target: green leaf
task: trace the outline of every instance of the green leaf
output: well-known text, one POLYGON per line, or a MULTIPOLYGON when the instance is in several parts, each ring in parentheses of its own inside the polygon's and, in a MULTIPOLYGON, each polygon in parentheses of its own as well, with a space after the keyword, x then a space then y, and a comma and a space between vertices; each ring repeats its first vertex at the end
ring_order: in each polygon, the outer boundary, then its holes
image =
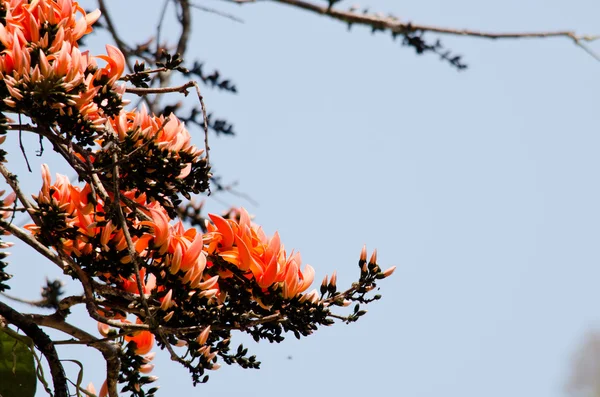
POLYGON ((27 338, 20 335, 16 337, 0 328, 0 380, 0 395, 3 397, 34 397, 37 383, 34 360, 33 354, 27 344, 22 341, 27 338))

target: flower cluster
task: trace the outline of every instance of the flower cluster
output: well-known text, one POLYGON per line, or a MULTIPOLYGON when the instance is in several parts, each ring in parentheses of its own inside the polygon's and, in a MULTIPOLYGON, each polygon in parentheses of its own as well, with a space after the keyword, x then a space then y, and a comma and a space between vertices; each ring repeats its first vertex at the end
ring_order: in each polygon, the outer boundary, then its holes
POLYGON ((28 116, 39 125, 50 126, 58 125, 69 139, 76 139, 83 144, 91 144, 94 133, 102 129, 108 117, 117 115, 123 104, 124 85, 116 83, 124 71, 124 57, 119 50, 111 46, 107 46, 108 55, 92 56, 87 52, 80 52, 76 42, 92 30, 91 26, 100 16, 99 10, 88 14, 77 4, 69 0, 28 2, 19 0, 4 3, 3 15, 0 19, 0 40, 2 51, 0 58, 0 94, 4 100, 0 111, 18 112, 28 116), (97 58, 108 64, 100 69, 97 64, 97 58))
POLYGON ((78 150, 79 161, 86 164, 91 161, 100 171, 102 178, 111 179, 114 172, 113 154, 118 153, 121 159, 119 176, 125 190, 137 190, 160 202, 174 215, 174 208, 180 203, 179 194, 189 197, 191 193, 200 193, 208 190, 209 168, 201 150, 190 144, 190 135, 182 122, 173 114, 168 117, 149 115, 145 109, 130 111, 123 110, 125 84, 118 81, 123 77, 126 59, 116 47, 106 45, 107 54, 94 56, 78 48, 78 40, 91 31, 91 25, 101 16, 99 11, 87 13, 76 3, 69 0, 42 0, 31 2, 13 0, 3 2, 0 17, 0 115, 4 112, 18 113, 29 117, 38 125, 38 133, 45 137, 74 143, 81 147, 100 145, 94 152, 78 150))
MULTIPOLYGON (((158 201, 170 210, 179 203, 178 194, 182 194, 189 198, 190 193, 199 193, 208 189, 208 181, 209 169, 206 161, 202 156, 204 151, 191 144, 191 137, 184 124, 172 114, 167 117, 149 115, 143 106, 140 111, 122 112, 116 117, 110 119, 110 128, 115 133, 112 140, 107 139, 100 142, 102 146, 95 154, 94 164, 97 168, 106 169, 106 177, 112 177, 114 171, 112 167, 114 163, 112 151, 107 149, 113 142, 117 142, 120 152, 125 159, 119 165, 121 188, 127 190, 135 189, 158 201)), ((170 211, 171 216, 175 213, 170 211)))
MULTIPOLYGON (((286 303, 294 300, 300 304, 319 304, 317 291, 303 294, 314 281, 314 269, 308 265, 301 269, 300 253, 287 253, 277 233, 268 238, 260 227, 251 222, 249 214, 242 208, 236 211, 230 220, 211 213, 205 234, 194 228, 185 228, 181 221, 172 224, 167 210, 158 202, 149 200, 146 195, 134 190, 120 192, 122 198, 134 201, 139 211, 135 211, 123 202, 119 203, 124 214, 124 224, 112 208, 117 197, 111 196, 104 200, 94 195, 90 183, 82 187, 72 185, 66 176, 58 174, 53 182, 47 165, 42 165, 42 189, 34 198, 38 208, 33 215, 39 219, 39 223, 26 226, 39 241, 69 256, 88 274, 128 294, 145 296, 156 304, 153 316, 160 318, 159 323, 166 326, 191 327, 206 323, 206 319, 217 310, 224 316, 239 310, 239 306, 245 306, 255 312, 267 314, 273 305, 279 305, 282 311, 286 303), (139 274, 134 272, 133 261, 139 261, 139 274), (131 245, 126 240, 125 227, 131 236, 131 245), (138 289, 138 280, 143 290, 138 289)), ((219 350, 211 348, 206 344, 211 329, 206 327, 191 335, 198 346, 196 352, 206 370, 219 368, 214 361, 219 350)), ((136 355, 146 355, 154 344, 155 336, 149 331, 140 331, 125 337, 136 355)), ((135 313, 137 323, 144 323, 149 315, 139 310, 128 310, 105 303, 102 316, 128 324, 127 313, 135 313)), ((214 341, 228 339, 228 335, 217 334, 214 341)), ((104 325, 100 328, 105 336, 110 330, 104 325)))
MULTIPOLYGON (((215 297, 222 302, 225 298, 219 287, 219 280, 233 278, 234 272, 240 274, 246 282, 254 284, 265 295, 277 293, 284 299, 291 299, 303 292, 310 286, 314 278, 314 269, 308 265, 301 272, 301 258, 298 252, 288 255, 277 233, 271 237, 267 237, 260 227, 251 222, 249 214, 242 208, 237 211, 240 219, 225 219, 219 215, 209 214, 211 222, 207 222, 207 233, 203 234, 195 228, 186 229, 181 221, 171 225, 167 211, 156 201, 147 201, 146 195, 133 191, 122 191, 122 196, 138 203, 141 214, 135 214, 124 202, 120 204, 127 220, 127 228, 132 237, 132 247, 128 246, 122 225, 116 215, 110 215, 111 209, 101 198, 93 196, 91 185, 87 184, 82 188, 71 184, 66 176, 58 174, 53 184, 48 165, 42 165, 43 184, 40 193, 34 197, 38 207, 36 214, 41 223, 27 226, 42 242, 71 256, 93 276, 101 276, 120 286, 127 292, 139 294, 136 283, 130 279, 132 267, 121 267, 132 262, 132 251, 144 262, 139 271, 144 274, 155 274, 168 271, 187 291, 198 290, 202 296, 209 299, 215 297)), ((154 277, 151 287, 142 292, 146 294, 166 290, 154 277)), ((171 291, 167 297, 171 301, 171 291)))
MULTIPOLYGON (((300 253, 285 249, 278 233, 268 237, 242 207, 222 216, 210 213, 202 231, 176 220, 181 198, 207 191, 210 174, 204 151, 192 145, 190 133, 175 115, 154 116, 145 109, 124 110, 126 85, 122 84, 126 58, 116 47, 106 46, 106 55, 95 56, 79 50, 78 43, 100 16, 98 11, 87 13, 73 0, 0 0, 0 136, 4 128, 7 112, 27 115, 35 125, 29 128, 48 140, 77 172, 81 184, 74 186, 64 174, 52 179, 48 165, 42 165, 42 186, 31 202, 18 196, 34 223, 25 226, 34 235, 23 239, 31 245, 50 247, 54 252, 38 248, 84 285, 87 312, 99 322, 99 332, 111 343, 114 338, 125 346, 119 353, 120 368, 118 381, 135 396, 152 396, 157 388, 141 389, 157 378, 144 375, 152 370, 153 346, 165 348, 190 372, 194 384, 207 381, 205 370, 219 369, 219 361, 256 369, 261 364, 241 345, 235 350, 230 350, 231 332, 237 330, 250 334, 255 340, 282 341, 286 331, 300 338, 333 323, 333 317, 352 323, 366 312, 357 306, 380 298, 368 298, 366 294, 376 288, 376 281, 391 275, 393 268, 383 272, 376 263, 376 253, 367 264, 365 250, 359 259, 360 279, 345 292, 337 292, 336 275, 325 279, 320 290, 307 291, 316 276, 310 265, 302 266, 300 253), (330 307, 347 305, 358 301, 354 313, 346 317, 331 314, 330 307), (187 349, 180 357, 172 347, 187 349)), ((7 217, 16 195, 11 194, 1 202, 0 216, 7 217)), ((0 253, 0 291, 6 288, 3 257, 0 253)), ((109 379, 100 392, 115 394, 115 379, 109 379)), ((2 220, 1 231, 12 230, 9 224, 2 220)), ((10 245, 0 241, 0 249, 10 245)), ((5 176, 9 183, 17 181, 5 176)))
POLYGON ((226 261, 233 264, 250 277, 254 279, 259 287, 265 289, 273 288, 273 286, 280 291, 283 298, 290 299, 303 292, 310 286, 314 278, 314 269, 308 264, 303 272, 300 271, 301 259, 299 252, 288 255, 280 241, 278 233, 269 239, 261 228, 251 223, 248 213, 242 207, 239 211, 239 221, 225 219, 217 215, 210 214, 209 216, 213 223, 207 223, 208 232, 205 240, 208 245, 207 254, 214 254, 226 261))

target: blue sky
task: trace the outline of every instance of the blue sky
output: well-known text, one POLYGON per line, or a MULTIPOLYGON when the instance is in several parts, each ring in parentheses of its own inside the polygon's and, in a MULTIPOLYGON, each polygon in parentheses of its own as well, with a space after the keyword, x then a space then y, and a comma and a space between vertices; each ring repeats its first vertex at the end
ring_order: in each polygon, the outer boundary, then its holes
MULTIPOLYGON (((270 234, 278 230, 286 247, 301 250, 304 262, 317 268, 317 280, 337 269, 340 286, 349 284, 358 276, 356 262, 362 245, 377 249, 382 267, 399 266, 393 277, 381 283, 383 300, 370 305, 368 315, 352 326, 338 324, 299 342, 292 337, 280 345, 248 344, 264 363, 259 372, 225 366, 211 376, 210 383, 193 388, 185 370, 162 356, 155 364, 162 393, 277 396, 338 395, 495 397, 562 396, 571 365, 572 354, 588 330, 599 325, 600 231, 598 135, 599 63, 567 39, 503 41, 441 37, 443 44, 464 58, 470 69, 459 73, 433 56, 418 56, 383 34, 371 35, 367 29, 356 27, 349 33, 343 24, 268 1, 239 7, 214 0, 197 3, 236 14, 246 22, 241 24, 196 11, 188 59, 201 59, 235 81, 240 93, 234 96, 203 88, 208 110, 233 121, 237 137, 211 137, 211 156, 217 171, 260 205, 256 206, 239 197, 224 195, 206 202, 212 212, 226 210, 224 203, 246 206, 270 234)), ((392 12, 403 19, 426 24, 495 31, 572 30, 597 35, 600 4, 595 1, 412 1, 371 0, 360 3, 374 11, 392 12)), ((122 36, 142 40, 152 34, 159 8, 141 0, 110 4, 122 36)), ((15 248, 12 258, 13 293, 35 295, 46 276, 55 277, 57 272, 31 251, 15 248)), ((68 348, 64 356, 87 358, 85 381, 102 382, 103 363, 88 349, 68 348)), ((26 176, 22 157, 16 150, 8 164, 18 170, 32 194, 39 189, 39 175, 26 176)), ((55 157, 34 158, 35 140, 29 140, 30 158, 37 170, 42 161, 50 163, 53 171, 62 171, 55 157)), ((94 53, 102 52, 102 34, 88 40, 94 53)), ((193 130, 200 146, 202 131, 193 130)))

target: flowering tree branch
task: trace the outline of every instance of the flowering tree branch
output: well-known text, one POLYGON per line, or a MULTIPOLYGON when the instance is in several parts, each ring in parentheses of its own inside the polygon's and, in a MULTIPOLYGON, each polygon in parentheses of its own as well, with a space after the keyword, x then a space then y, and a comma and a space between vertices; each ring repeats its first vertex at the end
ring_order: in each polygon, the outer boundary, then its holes
MULTIPOLYGON (((359 279, 344 292, 338 292, 335 274, 323 281, 320 292, 310 289, 316 272, 310 265, 303 266, 299 252, 287 253, 278 233, 268 237, 243 208, 235 208, 222 216, 209 213, 201 229, 185 226, 180 218, 182 201, 209 191, 211 177, 208 138, 209 118, 198 84, 192 81, 177 87, 164 86, 152 88, 147 85, 149 76, 165 72, 187 74, 179 55, 162 54, 148 67, 136 62, 128 76, 124 74, 128 58, 118 47, 106 45, 106 54, 95 56, 79 49, 79 40, 90 32, 100 12, 87 13, 71 0, 41 0, 33 3, 0 1, 0 91, 1 145, 9 132, 27 130, 50 142, 53 150, 77 173, 79 183, 72 183, 65 175, 52 176, 46 164, 41 168, 42 185, 30 200, 6 164, 6 150, 0 150, 0 171, 12 192, 0 199, 0 231, 11 235, 56 265, 83 288, 83 295, 60 299, 60 288, 50 283, 43 293, 44 307, 56 309, 49 315, 18 313, 4 303, 0 304, 0 315, 31 337, 50 362, 57 396, 69 393, 63 368, 51 365, 57 360, 54 345, 39 327, 47 327, 62 331, 73 338, 59 343, 86 345, 100 351, 107 365, 106 378, 98 395, 116 397, 118 388, 135 396, 154 396, 156 376, 146 376, 152 369, 153 348, 167 349, 172 359, 188 370, 194 384, 207 382, 206 372, 219 369, 220 363, 258 369, 261 363, 241 345, 235 350, 230 347, 232 331, 247 333, 257 341, 281 342, 287 332, 300 339, 337 320, 353 322, 367 312, 359 307, 380 298, 368 296, 380 280, 390 276, 395 268, 381 271, 374 253, 367 264, 365 248, 359 257, 359 279), (159 115, 144 107, 128 109, 127 93, 143 96, 176 92, 185 94, 192 85, 196 89, 205 134, 203 150, 195 146, 183 121, 172 112, 159 115), (99 338, 67 320, 72 306, 84 304, 89 317, 98 322, 99 338), (21 228, 12 223, 13 215, 21 209, 31 222, 21 228), (334 313, 336 307, 357 303, 352 314, 345 316, 334 313), (28 117, 28 123, 8 124, 8 114, 28 117), (183 347, 186 353, 178 354, 174 347, 183 347)), ((178 0, 178 17, 183 29, 176 48, 183 53, 187 45, 190 22, 190 3, 178 0)), ((0 254, 0 292, 9 289, 6 256, 3 250, 0 254)), ((119 47, 128 50, 117 35, 111 22, 107 22, 119 47)), ((0 241, 0 250, 13 244, 0 241)))

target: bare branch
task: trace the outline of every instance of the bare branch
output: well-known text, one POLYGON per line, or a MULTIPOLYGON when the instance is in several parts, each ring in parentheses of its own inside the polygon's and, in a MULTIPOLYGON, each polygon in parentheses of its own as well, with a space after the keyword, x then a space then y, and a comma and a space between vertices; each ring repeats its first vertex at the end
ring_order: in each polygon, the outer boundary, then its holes
POLYGON ((36 223, 38 223, 39 219, 36 220, 37 217, 32 213, 35 209, 33 205, 27 198, 23 192, 22 192, 18 183, 17 176, 13 174, 2 164, 0 164, 0 172, 4 177, 6 181, 10 186, 16 194, 19 200, 22 204, 28 211, 36 223))
POLYGON ((182 93, 187 95, 188 91, 187 90, 195 85, 196 82, 190 81, 180 86, 172 87, 143 88, 133 87, 127 87, 125 92, 141 96, 152 94, 178 93, 182 93))
POLYGON ((39 242, 29 233, 13 224, 7 222, 3 220, 0 220, 0 228, 5 230, 9 232, 30 246, 52 262, 56 264, 62 269, 63 269, 60 258, 48 248, 39 242))
MULTIPOLYGON (((589 42, 600 39, 600 35, 579 35, 575 32, 570 30, 519 32, 492 32, 476 30, 447 28, 433 25, 417 24, 399 19, 392 16, 384 16, 377 14, 357 12, 352 8, 347 11, 338 10, 328 6, 322 6, 303 0, 271 0, 271 1, 284 4, 318 14, 327 16, 340 21, 352 24, 368 26, 376 30, 388 30, 395 34, 404 34, 414 32, 429 32, 447 35, 462 36, 490 39, 533 39, 559 37, 568 38, 598 60, 600 57, 589 49, 580 43, 589 42)), ((240 5, 257 2, 255 0, 226 0, 240 5)))
POLYGON ((244 23, 244 21, 234 15, 222 12, 222 11, 212 8, 198 5, 196 4, 191 4, 191 7, 199 10, 205 12, 214 14, 224 18, 229 19, 235 22, 242 23, 244 23))
POLYGON ((179 17, 179 21, 181 25, 182 29, 178 42, 176 52, 183 58, 185 54, 189 41, 189 37, 191 30, 191 19, 190 4, 188 0, 177 0, 177 3, 181 6, 181 11, 179 17))

